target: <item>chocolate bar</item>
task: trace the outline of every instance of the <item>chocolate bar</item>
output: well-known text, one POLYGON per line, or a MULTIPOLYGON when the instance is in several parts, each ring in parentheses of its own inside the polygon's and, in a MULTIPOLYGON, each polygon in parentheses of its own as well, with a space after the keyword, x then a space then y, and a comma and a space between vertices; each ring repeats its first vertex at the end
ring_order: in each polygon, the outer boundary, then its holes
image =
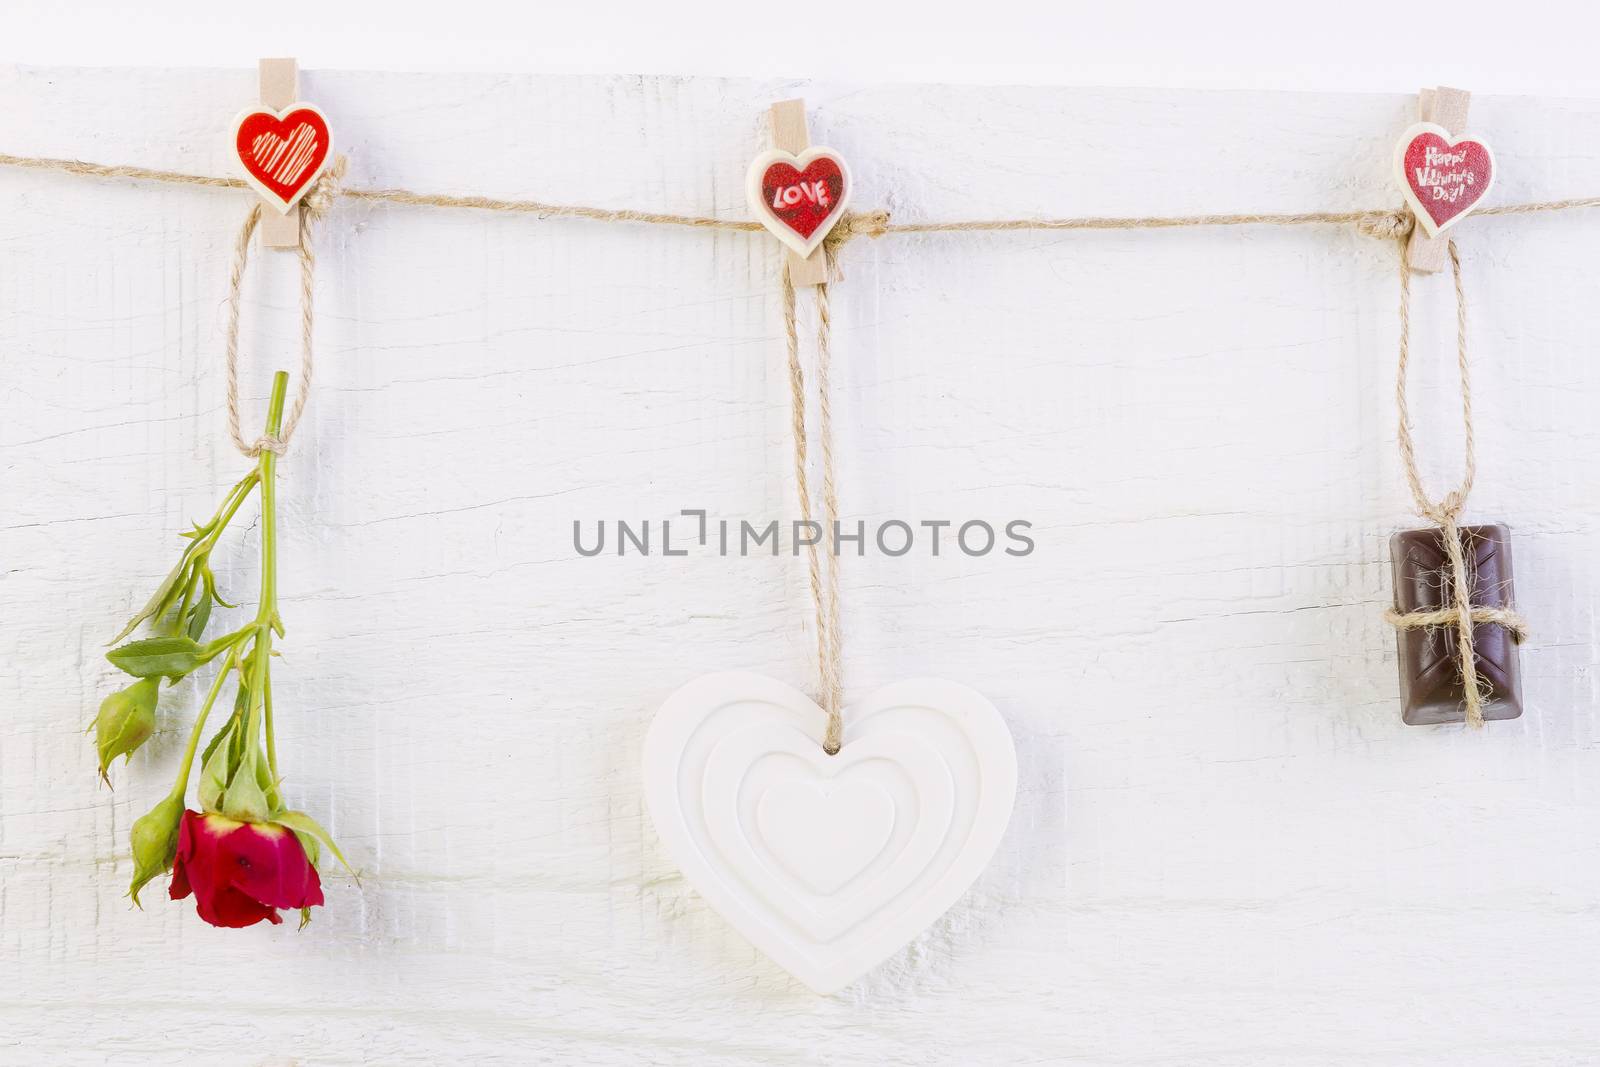
MULTIPOLYGON (((1411 726, 1463 722, 1466 713, 1456 625, 1398 629, 1398 648, 1403 721, 1411 726)), ((1453 582, 1440 528, 1400 531, 1391 538, 1396 611, 1403 614, 1441 609, 1454 605, 1453 582)), ((1485 697, 1482 708, 1486 720, 1515 719, 1523 713, 1517 640, 1507 628, 1497 623, 1474 624, 1475 663, 1485 697)), ((1473 608, 1511 608, 1513 601, 1513 579, 1508 527, 1498 524, 1460 527, 1473 608)))

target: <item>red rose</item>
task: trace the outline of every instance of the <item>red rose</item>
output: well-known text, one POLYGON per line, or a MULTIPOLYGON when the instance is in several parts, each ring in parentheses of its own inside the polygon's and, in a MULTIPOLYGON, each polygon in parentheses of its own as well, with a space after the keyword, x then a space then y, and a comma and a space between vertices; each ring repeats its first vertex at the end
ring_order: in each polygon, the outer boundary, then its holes
POLYGON ((282 923, 277 908, 301 908, 324 904, 319 877, 294 831, 276 824, 239 822, 219 815, 184 811, 170 887, 171 899, 182 899, 194 892, 199 916, 214 926, 236 928, 249 926, 265 919, 275 924, 282 923))

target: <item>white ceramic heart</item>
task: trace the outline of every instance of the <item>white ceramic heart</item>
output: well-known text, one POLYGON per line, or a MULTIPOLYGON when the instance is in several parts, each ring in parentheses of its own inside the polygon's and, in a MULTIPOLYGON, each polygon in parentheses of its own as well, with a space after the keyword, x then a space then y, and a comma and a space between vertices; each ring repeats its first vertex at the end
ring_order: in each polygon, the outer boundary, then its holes
POLYGON ((980 694, 956 683, 925 678, 891 684, 846 711, 843 747, 834 757, 822 751, 826 714, 813 700, 784 683, 754 673, 731 672, 701 676, 674 693, 657 713, 648 732, 643 759, 646 798, 658 832, 679 867, 710 905, 755 946, 819 994, 840 990, 901 948, 948 910, 975 880, 996 850, 1013 808, 1016 784, 1015 746, 1000 713, 980 694))

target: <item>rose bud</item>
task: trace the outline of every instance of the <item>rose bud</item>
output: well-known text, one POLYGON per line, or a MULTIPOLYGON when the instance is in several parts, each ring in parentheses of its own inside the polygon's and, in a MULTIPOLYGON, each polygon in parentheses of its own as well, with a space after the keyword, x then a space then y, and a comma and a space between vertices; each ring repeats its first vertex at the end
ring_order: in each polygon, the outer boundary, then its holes
POLYGON ((124 689, 110 695, 103 701, 94 724, 99 758, 100 777, 109 784, 107 770, 112 760, 119 755, 128 757, 154 733, 159 677, 140 679, 124 689))
POLYGON ((135 871, 129 892, 136 906, 142 907, 138 898, 139 891, 150 881, 166 872, 173 864, 178 845, 180 821, 184 811, 182 794, 174 794, 167 797, 134 823, 130 834, 135 871))
POLYGON ((278 824, 241 822, 220 815, 183 812, 170 890, 171 899, 183 899, 194 893, 200 918, 215 926, 237 928, 252 925, 264 919, 274 924, 282 923, 277 908, 305 908, 324 904, 319 877, 295 832, 278 824))

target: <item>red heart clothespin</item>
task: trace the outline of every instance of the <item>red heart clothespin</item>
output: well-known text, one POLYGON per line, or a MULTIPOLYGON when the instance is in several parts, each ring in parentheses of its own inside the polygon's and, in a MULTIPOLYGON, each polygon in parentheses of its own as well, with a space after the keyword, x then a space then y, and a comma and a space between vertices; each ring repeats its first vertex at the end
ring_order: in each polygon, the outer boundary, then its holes
POLYGON ((811 147, 804 100, 796 99, 775 102, 770 109, 772 150, 757 156, 747 172, 747 196, 753 215, 787 247, 783 266, 790 283, 800 289, 825 284, 829 279, 829 264, 820 244, 842 217, 851 196, 852 183, 849 170, 843 159, 829 148, 811 147))
POLYGON ((765 152, 753 161, 747 176, 747 195, 753 211, 766 229, 802 257, 809 257, 839 220, 848 202, 851 190, 849 170, 841 156, 826 147, 812 147, 798 154, 777 150, 765 152))
POLYGON ((1409 128, 1398 142, 1394 159, 1397 181, 1420 226, 1431 237, 1436 237, 1466 216, 1489 192, 1495 178, 1495 162, 1492 150, 1482 139, 1467 136, 1453 137, 1447 129, 1432 122, 1421 122, 1409 128))
POLYGON ((297 103, 282 110, 263 108, 249 110, 240 115, 235 124, 234 146, 248 181, 280 213, 287 214, 305 194, 330 160, 331 136, 326 119, 318 109, 310 104, 297 103))

